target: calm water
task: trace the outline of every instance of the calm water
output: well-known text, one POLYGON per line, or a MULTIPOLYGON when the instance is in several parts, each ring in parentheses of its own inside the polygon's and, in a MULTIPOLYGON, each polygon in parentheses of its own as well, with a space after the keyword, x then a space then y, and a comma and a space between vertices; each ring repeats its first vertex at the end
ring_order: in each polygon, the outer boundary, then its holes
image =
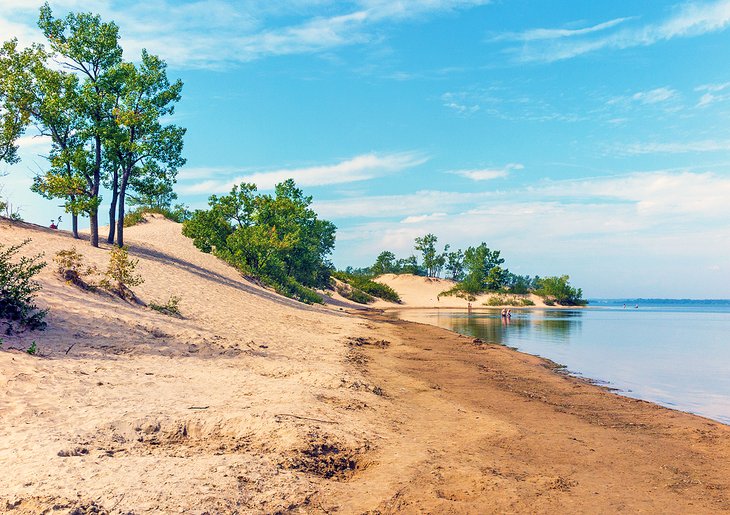
POLYGON ((395 314, 403 319, 433 324, 467 335, 513 347, 525 352, 545 357, 567 366, 572 373, 596 380, 619 390, 622 394, 655 402, 673 408, 699 414, 730 425, 730 301, 631 301, 622 301, 591 301, 591 308, 576 310, 514 310, 510 324, 503 323, 499 310, 485 309, 468 313, 444 310, 400 310, 395 314))

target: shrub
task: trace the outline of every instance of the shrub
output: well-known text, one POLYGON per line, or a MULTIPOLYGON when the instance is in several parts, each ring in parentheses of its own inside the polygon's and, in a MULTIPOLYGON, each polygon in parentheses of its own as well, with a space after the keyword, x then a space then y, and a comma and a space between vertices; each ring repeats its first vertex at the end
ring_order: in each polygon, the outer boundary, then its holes
POLYGON ((20 244, 8 247, 0 244, 0 319, 4 319, 7 326, 6 334, 10 334, 14 329, 14 323, 25 329, 33 330, 38 329, 43 330, 46 326, 44 319, 48 311, 47 309, 41 310, 34 304, 35 293, 41 289, 41 285, 32 278, 48 263, 41 261, 42 253, 31 257, 21 257, 16 263, 12 260, 20 249, 32 240, 27 239, 20 244))
POLYGON ((444 291, 439 294, 439 296, 455 296, 462 299, 472 302, 476 300, 476 296, 469 292, 465 291, 461 288, 461 282, 450 289, 444 291))
POLYGON ((92 275, 98 273, 96 267, 84 264, 82 255, 74 247, 69 248, 71 249, 58 251, 52 260, 58 264, 57 273, 66 281, 84 289, 93 289, 96 285, 92 282, 85 280, 84 276, 92 275))
MULTIPOLYGON (((356 275, 344 272, 333 272, 332 276, 339 280, 350 285, 354 290, 358 290, 362 293, 370 297, 370 300, 362 303, 372 302, 372 297, 377 297, 387 301, 399 303, 402 302, 397 292, 388 286, 374 281, 369 277, 361 275, 356 275)), ((361 296, 362 299, 366 298, 361 296)))
POLYGON ((130 287, 142 284, 144 280, 141 276, 135 273, 136 267, 139 261, 129 257, 127 246, 122 247, 113 247, 111 251, 109 263, 105 276, 100 285, 125 300, 138 300, 130 287))
POLYGON ((343 282, 339 283, 334 282, 334 286, 337 292, 343 297, 354 302, 361 304, 367 304, 375 301, 374 297, 359 289, 349 284, 343 282))
POLYGON ((169 299, 166 304, 159 304, 152 302, 149 305, 150 308, 154 310, 162 313, 166 315, 175 317, 182 318, 182 315, 179 308, 179 302, 182 300, 181 297, 173 295, 169 299))

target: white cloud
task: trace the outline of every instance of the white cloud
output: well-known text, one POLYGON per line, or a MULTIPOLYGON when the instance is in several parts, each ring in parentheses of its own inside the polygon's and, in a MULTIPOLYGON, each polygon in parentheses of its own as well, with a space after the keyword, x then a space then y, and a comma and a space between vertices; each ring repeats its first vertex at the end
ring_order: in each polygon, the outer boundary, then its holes
MULTIPOLYGON (((423 164, 429 159, 425 156, 415 152, 406 152, 402 153, 380 155, 375 153, 359 155, 332 165, 325 165, 257 172, 241 175, 233 179, 214 179, 192 184, 184 184, 179 188, 181 192, 189 194, 202 194, 223 193, 228 191, 235 185, 243 182, 256 184, 258 188, 264 190, 273 188, 276 184, 291 178, 295 180, 298 185, 303 187, 341 184, 362 181, 397 172, 423 164)), ((220 169, 212 169, 216 173, 225 173, 220 169)), ((201 172, 207 169, 197 169, 201 172)))
POLYGON ((507 177, 512 170, 520 170, 524 168, 523 164, 516 163, 511 163, 501 168, 495 169, 480 169, 458 170, 451 171, 450 173, 476 181, 492 180, 494 179, 507 177))
MULTIPOLYGON (((142 47, 160 56, 172 66, 179 68, 219 68, 230 64, 250 61, 273 55, 299 54, 323 52, 346 45, 365 43, 373 39, 376 25, 407 20, 485 4, 487 0, 427 0, 415 2, 370 0, 347 2, 289 0, 281 2, 250 0, 239 2, 219 0, 196 0, 189 2, 174 2, 170 0, 132 0, 128 2, 108 0, 94 3, 93 7, 80 0, 62 0, 51 2, 55 15, 60 16, 69 10, 91 10, 100 14, 106 20, 114 20, 120 27, 122 43, 128 58, 138 56, 142 47)), ((43 39, 35 26, 40 0, 10 0, 0 4, 0 33, 18 37, 23 45, 43 39)))
MULTIPOLYGON (((620 28, 604 35, 605 30, 587 32, 583 34, 573 34, 577 37, 565 38, 541 39, 538 45, 530 45, 527 41, 521 47, 512 49, 520 61, 540 61, 549 62, 568 59, 605 49, 617 50, 640 46, 646 46, 680 37, 692 37, 724 30, 730 25, 730 0, 717 0, 713 2, 690 2, 675 8, 673 14, 662 21, 646 24, 642 26, 628 27, 614 23, 613 26, 605 27, 609 22, 593 26, 605 29, 620 28)), ((557 29, 541 29, 549 31, 557 29)))

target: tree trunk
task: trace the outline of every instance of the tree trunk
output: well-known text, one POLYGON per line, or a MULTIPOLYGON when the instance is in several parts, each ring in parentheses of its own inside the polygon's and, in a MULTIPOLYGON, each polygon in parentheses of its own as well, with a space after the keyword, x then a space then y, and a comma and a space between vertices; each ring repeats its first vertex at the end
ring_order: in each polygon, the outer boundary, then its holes
POLYGON ((118 172, 115 167, 113 174, 111 188, 112 195, 109 213, 109 233, 107 241, 110 245, 114 243, 116 224, 116 213, 118 194, 119 194, 118 187, 118 172))
POLYGON ((98 205, 95 204, 98 197, 100 185, 102 156, 102 143, 100 134, 95 136, 95 162, 93 172, 93 178, 91 192, 91 199, 94 204, 89 213, 90 221, 90 244, 94 247, 99 247, 98 205))
POLYGON ((89 212, 90 226, 90 242, 91 246, 95 247, 99 247, 98 228, 98 208, 95 208, 89 212))
POLYGON ((123 236, 125 209, 125 201, 126 191, 129 175, 128 171, 124 171, 122 175, 121 182, 119 189, 118 204, 117 233, 117 244, 120 248, 124 245, 123 236))
POLYGON ((72 230, 73 236, 75 239, 79 239, 78 228, 78 214, 76 213, 72 213, 72 230))

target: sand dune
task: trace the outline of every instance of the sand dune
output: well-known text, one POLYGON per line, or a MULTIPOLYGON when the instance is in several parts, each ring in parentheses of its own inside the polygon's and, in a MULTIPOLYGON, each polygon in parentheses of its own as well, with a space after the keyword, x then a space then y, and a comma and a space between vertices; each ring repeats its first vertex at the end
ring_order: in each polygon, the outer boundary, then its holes
MULTIPOLYGON (((479 345, 441 329, 393 320, 377 314, 345 313, 340 301, 328 307, 310 307, 285 299, 242 278, 236 271, 212 256, 198 252, 171 221, 156 218, 127 230, 126 237, 146 283, 134 289, 142 301, 164 302, 173 294, 181 297, 182 320, 106 295, 83 291, 62 281, 50 265, 41 274, 40 304, 50 307, 48 330, 7 337, 0 353, 0 485, 0 511, 12 513, 323 513, 475 513, 654 512, 713 513, 730 510, 729 488, 730 429, 724 425, 619 396, 554 372, 544 361, 494 345, 479 345), (22 352, 35 340, 41 356, 22 352)), ((33 238, 25 253, 45 252, 46 258, 74 244, 92 262, 103 268, 109 248, 94 249, 64 233, 0 220, 0 243, 10 244, 33 238)), ((404 293, 405 302, 428 304, 404 293)))
MULTIPOLYGON (((425 277, 408 274, 385 274, 376 278, 375 281, 385 284, 397 291, 403 303, 399 305, 379 300, 371 306, 381 308, 399 307, 414 308, 453 308, 466 309, 470 303, 474 309, 484 308, 490 299, 498 295, 492 294, 485 294, 479 295, 472 301, 453 295, 441 295, 455 286, 456 282, 446 279, 425 277)), ((518 306, 517 302, 508 302, 518 299, 527 299, 537 307, 546 307, 541 297, 531 294, 529 295, 503 295, 507 302, 499 305, 518 306)))

